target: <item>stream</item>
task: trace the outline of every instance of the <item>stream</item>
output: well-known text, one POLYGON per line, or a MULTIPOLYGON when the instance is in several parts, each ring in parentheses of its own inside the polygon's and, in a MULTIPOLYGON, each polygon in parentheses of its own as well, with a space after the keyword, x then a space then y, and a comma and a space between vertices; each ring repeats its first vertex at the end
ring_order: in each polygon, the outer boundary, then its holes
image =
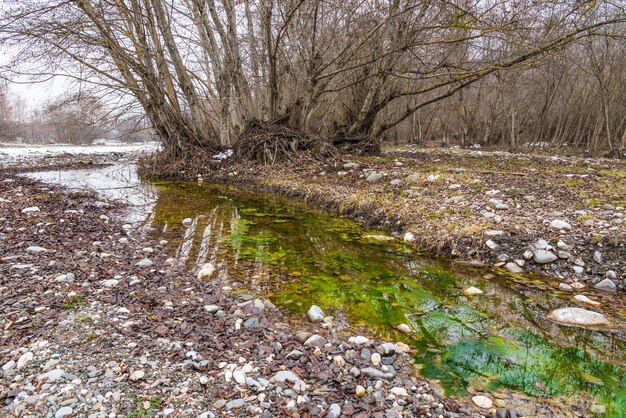
MULTIPOLYGON (((535 276, 504 274, 491 269, 466 266, 422 254, 400 240, 379 231, 365 229, 356 222, 270 194, 260 194, 229 187, 204 184, 167 182, 145 183, 140 180, 133 165, 115 165, 98 169, 53 171, 25 174, 31 178, 75 189, 93 189, 109 200, 120 200, 129 205, 126 221, 156 240, 167 240, 170 254, 194 273, 203 263, 212 262, 225 275, 248 290, 270 298, 272 302, 302 318, 312 304, 318 305, 328 314, 344 314, 353 326, 394 341, 404 341, 415 349, 415 359, 424 377, 439 381, 449 396, 466 396, 472 387, 495 391, 507 389, 526 394, 559 399, 572 406, 580 400, 590 400, 602 417, 626 417, 626 334, 624 328, 599 330, 563 326, 546 319, 552 309, 577 306, 570 292, 562 292, 553 280, 535 276), (482 295, 465 296, 463 290, 471 286, 484 290, 482 295), (409 335, 394 329, 400 323, 408 324, 415 331, 409 335)), ((626 324, 626 309, 615 296, 608 296, 589 290, 586 295, 602 302, 601 311, 621 325, 626 324)))

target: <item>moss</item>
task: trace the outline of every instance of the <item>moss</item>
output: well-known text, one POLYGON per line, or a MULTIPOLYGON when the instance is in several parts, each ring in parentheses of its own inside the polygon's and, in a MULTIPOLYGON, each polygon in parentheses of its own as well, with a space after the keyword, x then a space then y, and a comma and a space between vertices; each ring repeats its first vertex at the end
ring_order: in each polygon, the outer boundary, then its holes
MULTIPOLYGON (((544 310, 563 303, 546 282, 533 277, 507 274, 491 279, 483 278, 484 271, 473 272, 466 267, 454 267, 444 260, 425 260, 400 239, 380 240, 374 237, 384 232, 367 230, 351 220, 329 216, 322 211, 311 210, 275 195, 259 195, 223 187, 179 183, 159 186, 153 228, 175 248, 188 229, 181 224, 182 219, 199 215, 196 230, 188 239, 195 251, 202 247, 204 231, 211 227, 210 243, 220 249, 215 255, 225 262, 234 256, 238 262, 229 264, 229 279, 243 283, 253 292, 269 295, 273 302, 302 317, 310 305, 315 303, 328 312, 347 314, 353 323, 391 340, 402 340, 416 349, 415 360, 423 366, 423 375, 441 380, 448 393, 462 394, 472 385, 495 390, 510 388, 530 394, 556 397, 582 392, 599 400, 609 397, 624 386, 624 354, 614 347, 626 348, 621 340, 592 333, 575 334, 581 348, 571 347, 571 330, 550 327, 543 319, 544 310), (490 296, 468 299, 461 290, 470 285, 485 289, 490 296), (603 379, 606 385, 590 390, 582 372, 603 379), (417 332, 410 336, 398 333, 393 327, 400 323, 410 324, 417 332), (588 354, 587 349, 607 354, 597 357, 588 354), (535 382, 542 382, 545 388, 535 386, 535 382)), ((344 210, 365 210, 385 216, 380 205, 388 205, 402 214, 405 209, 396 194, 385 192, 374 195, 359 191, 345 198, 340 207, 344 210)), ((456 207, 421 215, 436 220, 437 232, 442 241, 453 231, 458 236, 479 234, 488 224, 464 224, 450 220, 449 215, 469 215, 468 209, 456 207)), ((192 253, 187 262, 190 270, 198 260, 197 253, 192 253)), ((317 195, 313 192, 305 197, 312 201, 317 195)))

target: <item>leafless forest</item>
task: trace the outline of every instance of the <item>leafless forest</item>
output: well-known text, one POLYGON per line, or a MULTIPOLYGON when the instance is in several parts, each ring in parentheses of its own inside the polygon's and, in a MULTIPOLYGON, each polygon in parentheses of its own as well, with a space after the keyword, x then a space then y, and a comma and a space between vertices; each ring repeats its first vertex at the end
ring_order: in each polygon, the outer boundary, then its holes
MULTIPOLYGON (((626 144, 626 1, 442 0, 281 0, 4 0, 0 22, 1 41, 10 58, 0 71, 5 79, 25 78, 40 79, 58 74, 80 83, 82 96, 98 102, 102 117, 115 118, 142 113, 163 142, 166 156, 179 159, 199 147, 235 146, 254 126, 287 130, 304 138, 317 138, 335 143, 369 141, 430 142, 464 145, 478 144, 509 147, 568 146, 591 150, 603 155, 622 155, 626 144)), ((6 100, 0 100, 0 129, 16 118, 6 100)))

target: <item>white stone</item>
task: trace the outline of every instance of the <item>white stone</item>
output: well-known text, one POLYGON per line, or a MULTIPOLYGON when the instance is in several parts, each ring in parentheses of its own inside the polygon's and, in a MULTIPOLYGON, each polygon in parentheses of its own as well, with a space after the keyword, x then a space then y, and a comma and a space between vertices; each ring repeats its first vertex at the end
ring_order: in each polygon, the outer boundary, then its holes
POLYGON ((133 381, 137 381, 141 379, 145 376, 145 372, 142 370, 139 370, 132 372, 129 377, 129 379, 133 381))
POLYGON ((571 229, 571 225, 567 222, 562 220, 554 219, 550 224, 553 229, 559 229, 557 230, 566 229, 571 229))
POLYGON ((73 408, 72 408, 68 406, 63 406, 57 410, 54 416, 56 418, 64 418, 73 414, 73 408))
POLYGON ((17 362, 17 369, 20 369, 24 367, 33 359, 34 355, 32 352, 26 352, 20 356, 17 362))
POLYGON ((31 255, 35 255, 40 253, 47 252, 48 250, 42 247, 38 246, 30 246, 26 249, 26 253, 27 253, 31 255))
POLYGON ((517 263, 513 262, 507 262, 504 267, 509 271, 512 273, 523 273, 524 271, 517 263))
POLYGON ((239 370, 235 370, 233 373, 233 377, 236 383, 240 385, 241 385, 245 384, 246 378, 245 374, 243 371, 239 370))
POLYGON ((198 280, 208 280, 212 278, 216 271, 216 270, 212 263, 205 263, 198 272, 197 277, 198 280))
POLYGON ((403 238, 404 241, 407 242, 413 242, 417 239, 416 238, 414 234, 410 232, 406 232, 403 238))
POLYGON ((395 327, 398 330, 404 333, 408 334, 412 334, 414 331, 409 325, 402 323, 395 327))
POLYGON ((554 261, 558 258, 555 254, 549 251, 543 250, 537 250, 534 254, 534 260, 536 263, 543 264, 550 263, 554 261))
POLYGON ((119 282, 119 280, 115 279, 110 279, 102 281, 102 285, 105 287, 110 288, 117 286, 119 282))
POLYGON ((472 286, 465 289, 463 292, 466 296, 472 296, 479 295, 484 293, 483 291, 477 288, 472 286))
POLYGON ((489 409, 493 407, 493 403, 492 400, 485 396, 479 395, 472 397, 472 401, 479 407, 483 409, 489 409))
POLYGON ((600 303, 600 302, 595 301, 588 298, 587 296, 583 295, 577 295, 573 298, 580 302, 596 306, 601 304, 600 303))
POLYGON ((309 310, 308 309, 307 315, 310 320, 315 322, 319 321, 323 321, 325 316, 321 308, 316 305, 312 305, 309 310))
POLYGON ((34 207, 28 207, 23 209, 22 212, 23 213, 30 213, 39 212, 40 210, 40 208, 36 206, 32 206, 34 207))
POLYGON ((554 310, 548 314, 548 319, 561 324, 575 326, 598 325, 604 325, 609 324, 609 320, 603 314, 575 307, 567 307, 554 310))
POLYGON ((354 337, 349 338, 349 342, 359 345, 361 345, 366 343, 370 340, 367 337, 363 336, 358 336, 354 337))
POLYGON ((382 359, 380 354, 378 353, 373 353, 371 356, 371 361, 373 365, 378 365, 381 363, 382 359))
POLYGON ((407 397, 408 395, 408 393, 406 389, 401 387, 393 387, 389 392, 396 396, 400 396, 407 397))
POLYGON ((498 248, 499 246, 497 243, 490 239, 485 242, 485 245, 492 250, 494 250, 498 248))

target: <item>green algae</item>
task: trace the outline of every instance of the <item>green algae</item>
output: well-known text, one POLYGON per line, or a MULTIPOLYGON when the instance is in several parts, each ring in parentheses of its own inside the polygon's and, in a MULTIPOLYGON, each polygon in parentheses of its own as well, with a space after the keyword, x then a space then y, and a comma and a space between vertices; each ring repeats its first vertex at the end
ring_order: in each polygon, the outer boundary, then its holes
POLYGON ((626 339, 624 335, 563 327, 546 320, 548 310, 571 304, 542 278, 504 274, 488 280, 483 277, 485 272, 426 258, 398 239, 381 239, 382 232, 366 230, 355 222, 310 209, 275 196, 251 194, 222 187, 172 183, 157 185, 158 195, 152 225, 160 236, 176 246, 179 258, 185 258, 190 271, 207 259, 228 266, 235 261, 248 263, 248 274, 232 277, 254 289, 257 285, 276 303, 301 316, 314 303, 330 314, 344 313, 354 322, 387 339, 404 341, 415 349, 415 359, 425 377, 439 380, 450 395, 465 395, 468 387, 473 386, 495 391, 506 388, 536 396, 588 399, 607 406, 607 417, 626 417, 626 339), (484 295, 469 298, 461 292, 467 286, 475 286, 485 291, 484 295), (393 328, 405 322, 416 332, 411 335, 401 334, 393 328), (185 217, 196 219, 192 230, 180 224, 185 217), (259 275, 262 269, 264 280, 246 281, 250 276, 259 275))

